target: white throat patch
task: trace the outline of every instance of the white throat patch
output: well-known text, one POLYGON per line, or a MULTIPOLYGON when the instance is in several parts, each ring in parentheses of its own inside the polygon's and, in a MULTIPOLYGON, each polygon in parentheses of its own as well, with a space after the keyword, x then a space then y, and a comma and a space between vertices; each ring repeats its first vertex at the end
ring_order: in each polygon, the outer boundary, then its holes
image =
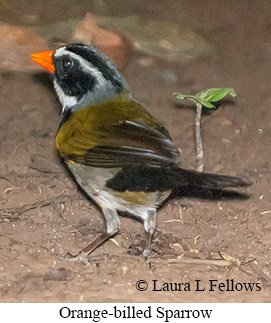
POLYGON ((74 96, 70 96, 64 93, 64 92, 59 85, 58 85, 56 80, 54 78, 53 84, 54 82, 54 87, 58 97, 63 107, 71 107, 77 104, 78 103, 76 97, 74 96))

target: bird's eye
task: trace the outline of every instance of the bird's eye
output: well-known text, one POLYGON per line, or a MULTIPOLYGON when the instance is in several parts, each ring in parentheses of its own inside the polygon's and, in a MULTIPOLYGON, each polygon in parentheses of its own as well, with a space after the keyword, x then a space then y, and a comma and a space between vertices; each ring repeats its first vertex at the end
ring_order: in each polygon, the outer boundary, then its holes
POLYGON ((67 70, 71 69, 74 65, 74 63, 72 59, 68 57, 67 57, 63 59, 63 66, 65 70, 67 70))

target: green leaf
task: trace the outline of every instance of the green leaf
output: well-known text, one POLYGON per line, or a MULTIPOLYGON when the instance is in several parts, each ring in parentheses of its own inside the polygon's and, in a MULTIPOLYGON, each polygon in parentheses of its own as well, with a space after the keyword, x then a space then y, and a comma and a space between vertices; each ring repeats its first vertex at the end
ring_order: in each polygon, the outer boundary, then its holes
POLYGON ((196 104, 200 104, 208 108, 215 108, 215 106, 210 102, 209 102, 206 100, 197 96, 198 95, 187 95, 179 93, 173 93, 173 95, 175 95, 177 99, 179 99, 184 100, 182 99, 187 99, 195 103, 196 104))
POLYGON ((188 99, 194 96, 190 95, 187 95, 175 92, 172 94, 175 95, 177 99, 182 99, 180 100, 187 99, 188 99))
POLYGON ((196 94, 196 97, 203 99, 209 102, 215 102, 219 101, 225 97, 226 95, 230 95, 234 97, 237 95, 233 88, 212 88, 200 92, 196 94))
POLYGON ((206 107, 209 108, 215 108, 215 107, 212 103, 205 100, 197 97, 195 96, 190 98, 189 99, 189 100, 197 104, 201 104, 201 105, 206 107))
POLYGON ((216 102, 222 100, 226 95, 230 95, 234 97, 237 95, 233 88, 211 88, 200 92, 195 95, 187 95, 179 93, 173 93, 176 97, 178 99, 187 99, 197 104, 201 104, 203 106, 207 108, 215 108, 215 107, 212 103, 212 102, 216 102))

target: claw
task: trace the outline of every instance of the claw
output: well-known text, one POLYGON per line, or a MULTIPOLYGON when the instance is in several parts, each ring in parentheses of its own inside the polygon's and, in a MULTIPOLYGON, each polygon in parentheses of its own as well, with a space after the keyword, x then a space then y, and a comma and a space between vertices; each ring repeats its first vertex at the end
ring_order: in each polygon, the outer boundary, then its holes
POLYGON ((60 258, 63 259, 75 262, 78 261, 79 261, 87 265, 90 265, 96 267, 98 266, 92 261, 88 257, 88 253, 82 251, 75 255, 68 252, 67 252, 66 256, 60 258))

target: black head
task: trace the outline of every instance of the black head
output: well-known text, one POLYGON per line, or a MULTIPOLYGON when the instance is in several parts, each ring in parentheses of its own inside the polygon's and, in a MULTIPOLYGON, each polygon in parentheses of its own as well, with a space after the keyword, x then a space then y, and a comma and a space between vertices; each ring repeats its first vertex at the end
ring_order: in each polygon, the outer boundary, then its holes
POLYGON ((74 43, 58 48, 53 55, 53 62, 55 67, 54 76, 54 82, 57 93, 63 105, 73 105, 88 97, 102 102, 103 96, 106 98, 120 93, 127 88, 126 82, 115 66, 108 57, 103 54, 93 47, 78 43, 74 43))

